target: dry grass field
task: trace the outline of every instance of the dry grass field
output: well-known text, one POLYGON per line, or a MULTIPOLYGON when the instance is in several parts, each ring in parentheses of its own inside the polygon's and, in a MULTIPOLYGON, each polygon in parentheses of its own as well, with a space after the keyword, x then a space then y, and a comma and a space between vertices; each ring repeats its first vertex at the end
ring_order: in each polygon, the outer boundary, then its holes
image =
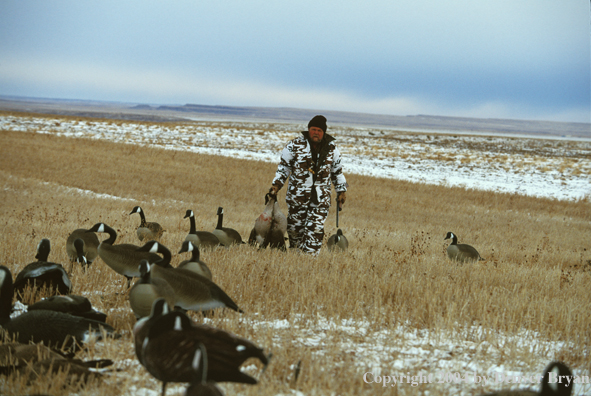
MULTIPOLYGON (((258 366, 247 363, 245 370, 260 378, 258 386, 220 384, 227 395, 307 395, 478 394, 509 386, 501 383, 427 383, 416 386, 406 383, 388 387, 362 381, 365 372, 387 375, 426 375, 444 371, 483 375, 500 371, 539 374, 551 359, 565 360, 579 376, 591 373, 591 204, 588 200, 562 201, 351 175, 347 175, 351 188, 339 223, 350 243, 349 251, 335 255, 323 249, 318 259, 292 252, 258 250, 247 245, 203 251, 201 256, 213 272, 213 278, 246 312, 218 311, 213 318, 192 317, 254 341, 275 356, 262 376, 258 366), (460 242, 474 245, 486 261, 461 265, 446 259, 444 236, 448 230, 458 234, 460 242), (301 360, 301 375, 293 381, 294 366, 301 360)), ((173 251, 173 265, 186 258, 176 255, 190 227, 184 211, 194 209, 198 229, 213 230, 218 206, 225 208, 224 225, 238 230, 245 240, 264 205, 264 196, 276 170, 275 164, 95 140, 21 132, 0 131, 0 263, 9 267, 14 274, 34 260, 36 245, 44 237, 53 244, 49 260, 69 266, 64 244, 70 232, 103 221, 118 231, 118 242, 141 244, 134 233, 140 217, 128 214, 135 205, 143 207, 148 221, 158 221, 166 230, 161 242, 173 251)), ((51 377, 27 386, 21 377, 0 377, 0 394, 157 395, 161 386, 136 361, 130 333, 135 321, 127 300, 125 279, 97 259, 86 273, 76 266, 72 272, 73 293, 87 296, 97 309, 109 314, 108 320, 123 336, 119 339, 92 343, 80 358, 113 358, 117 370, 105 373, 101 381, 82 387, 63 384, 63 379, 51 377)), ((327 236, 335 232, 335 214, 332 210, 326 224, 327 236)), ((185 384, 170 384, 167 395, 182 394, 185 384)), ((529 385, 508 385, 514 389, 529 385)))

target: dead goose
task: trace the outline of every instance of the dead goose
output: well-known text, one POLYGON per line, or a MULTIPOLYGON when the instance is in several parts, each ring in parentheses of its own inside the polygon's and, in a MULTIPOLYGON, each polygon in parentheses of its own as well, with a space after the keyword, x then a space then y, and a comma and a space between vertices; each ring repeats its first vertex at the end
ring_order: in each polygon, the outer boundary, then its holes
POLYGON ((6 266, 0 266, 0 326, 7 332, 9 337, 14 337, 19 343, 42 342, 49 347, 58 348, 75 349, 77 343, 84 342, 92 337, 102 338, 102 330, 111 335, 115 334, 114 328, 104 323, 60 312, 45 310, 36 310, 24 313, 11 319, 12 300, 14 292, 11 272, 6 266))
POLYGON ((185 392, 184 396, 223 396, 221 389, 212 381, 208 381, 208 361, 207 350, 203 344, 204 343, 199 343, 192 362, 192 367, 194 374, 193 379, 185 392))
POLYGON ((348 240, 343 234, 341 229, 338 229, 336 234, 332 235, 328 240, 327 243, 327 247, 329 251, 346 251, 348 248, 348 240))
POLYGON ((110 237, 102 241, 99 246, 97 251, 100 258, 111 268, 118 273, 126 277, 129 288, 132 277, 140 277, 139 265, 142 259, 152 263, 161 259, 158 255, 142 251, 138 251, 138 246, 131 244, 121 244, 113 245, 118 235, 114 229, 103 223, 98 223, 86 232, 107 233, 110 237))
POLYGON ((27 311, 42 310, 49 310, 61 312, 102 322, 106 322, 107 315, 94 309, 89 301, 86 297, 77 295, 69 295, 65 296, 52 296, 28 306, 27 311))
POLYGON ((144 212, 140 206, 135 206, 130 214, 138 213, 141 218, 141 222, 136 231, 138 237, 140 241, 146 240, 159 239, 165 231, 159 223, 153 222, 147 222, 145 216, 144 212))
POLYGON ((175 311, 162 316, 152 324, 147 337, 143 340, 142 353, 142 364, 154 377, 163 382, 162 395, 165 395, 166 383, 171 382, 191 382, 194 377, 193 362, 196 351, 201 343, 208 346, 208 365, 207 376, 209 380, 217 382, 233 382, 249 384, 256 384, 258 380, 240 371, 240 367, 248 358, 257 358, 266 366, 269 361, 263 350, 251 342, 219 329, 208 326, 193 324, 187 315, 179 311, 175 311))
POLYGON ((506 390, 487 394, 484 396, 533 396, 537 395, 544 396, 570 396, 573 392, 574 385, 571 381, 573 377, 571 370, 564 364, 560 362, 553 362, 545 368, 540 391, 520 390, 522 391, 510 391, 506 390), (558 379, 562 377, 562 381, 558 379))
POLYGON ((242 238, 238 232, 234 229, 226 227, 223 227, 223 208, 219 207, 217 211, 218 220, 217 225, 213 233, 219 240, 222 245, 227 247, 233 244, 239 244, 243 243, 242 238))
POLYGON ((285 249, 285 234, 287 230, 287 220, 285 216, 281 211, 277 202, 277 196, 274 194, 265 194, 265 207, 263 211, 255 221, 255 225, 250 234, 248 243, 252 245, 257 244, 262 248, 266 248, 268 246, 283 249, 285 249))
POLYGON ((229 308, 238 312, 243 312, 231 298, 217 285, 208 279, 187 269, 170 267, 171 254, 170 250, 163 245, 155 241, 150 241, 140 248, 139 251, 162 254, 163 258, 156 265, 151 267, 152 277, 163 279, 171 285, 175 293, 176 299, 176 306, 187 310, 200 311, 224 307, 229 308))
POLYGON ((484 260, 475 248, 469 245, 465 244, 457 244, 457 237, 453 232, 448 232, 444 240, 450 239, 452 240, 451 244, 447 248, 447 254, 450 259, 462 262, 484 260))
POLYGON ((192 254, 190 259, 183 261, 179 263, 178 268, 183 268, 194 272, 205 277, 210 280, 212 280, 212 274, 206 263, 200 260, 200 254, 199 247, 194 245, 191 241, 185 240, 182 245, 179 254, 187 252, 191 252, 192 254))
POLYGON ((67 273, 61 264, 52 263, 47 261, 50 251, 50 241, 47 239, 42 239, 37 248, 37 253, 35 257, 38 261, 29 264, 22 270, 18 274, 14 282, 14 288, 17 298, 21 300, 25 287, 29 284, 35 284, 35 287, 40 288, 44 286, 52 289, 56 289, 57 293, 62 294, 70 294, 72 285, 67 273))
POLYGON ((73 231, 68 237, 66 243, 66 250, 71 262, 77 261, 84 267, 91 264, 95 260, 98 255, 97 249, 100 243, 96 234, 87 232, 89 230, 80 228, 73 231))
POLYGON ((151 277, 151 264, 146 260, 141 260, 139 267, 141 278, 134 284, 129 293, 129 302, 132 310, 137 318, 145 317, 150 315, 154 301, 159 298, 165 298, 167 302, 170 306, 174 306, 176 301, 175 293, 171 286, 163 279, 151 277))
POLYGON ((184 218, 190 218, 190 230, 188 235, 186 236, 185 241, 190 241, 196 246, 203 247, 209 247, 213 248, 220 245, 220 242, 217 236, 210 232, 204 231, 197 231, 196 226, 194 212, 191 210, 187 210, 184 218))

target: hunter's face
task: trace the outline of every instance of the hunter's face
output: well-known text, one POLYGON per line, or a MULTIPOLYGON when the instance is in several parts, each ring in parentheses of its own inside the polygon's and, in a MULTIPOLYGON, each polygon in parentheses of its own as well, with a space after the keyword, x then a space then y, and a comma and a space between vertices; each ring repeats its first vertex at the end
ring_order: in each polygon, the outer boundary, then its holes
POLYGON ((319 143, 321 142, 324 135, 324 131, 320 128, 316 127, 310 127, 309 130, 309 134, 311 141, 315 143, 319 143))

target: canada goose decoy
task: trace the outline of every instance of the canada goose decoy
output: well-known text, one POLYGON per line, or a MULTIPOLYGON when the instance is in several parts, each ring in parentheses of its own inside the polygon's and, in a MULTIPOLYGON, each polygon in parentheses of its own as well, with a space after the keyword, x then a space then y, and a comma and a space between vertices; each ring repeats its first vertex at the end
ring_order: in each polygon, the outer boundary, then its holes
POLYGON ((105 359, 89 361, 83 361, 79 359, 74 359, 68 358, 61 354, 41 344, 4 343, 0 345, 0 374, 8 375, 15 371, 21 371, 28 366, 40 362, 44 362, 43 365, 48 365, 48 363, 54 363, 57 361, 63 361, 71 365, 80 366, 86 368, 103 368, 112 365, 113 361, 109 359, 105 359))
POLYGON ((207 380, 208 368, 208 362, 207 351, 205 347, 202 343, 199 343, 192 362, 192 368, 194 372, 194 377, 190 384, 187 388, 184 396, 223 396, 221 389, 217 386, 215 382, 207 380))
POLYGON ((348 248, 348 240, 343 234, 341 229, 338 229, 336 234, 332 235, 328 240, 327 243, 327 247, 329 251, 337 251, 335 250, 346 251, 348 248))
POLYGON ((96 234, 87 232, 89 230, 80 228, 73 231, 68 237, 66 243, 66 250, 71 262, 77 261, 84 267, 88 266, 95 260, 98 255, 97 249, 100 243, 96 234))
POLYGON ((69 295, 65 296, 52 296, 28 306, 27 311, 42 310, 48 310, 61 312, 102 322, 106 322, 107 315, 94 309, 89 301, 86 297, 77 295, 69 295))
POLYGON ((141 218, 141 222, 136 232, 138 237, 140 241, 147 240, 155 239, 159 239, 165 231, 159 223, 155 222, 147 222, 145 216, 144 212, 140 206, 135 206, 130 214, 138 213, 141 218))
POLYGON ((187 210, 184 218, 190 218, 190 230, 188 235, 186 236, 185 241, 191 241, 194 245, 202 248, 209 247, 213 248, 220 245, 220 242, 217 236, 210 232, 204 231, 197 231, 194 213, 192 210, 187 210))
POLYGON ((180 262, 177 268, 183 268, 194 272, 205 277, 210 280, 212 280, 212 274, 206 263, 200 260, 200 254, 199 247, 194 245, 191 241, 185 240, 182 245, 179 254, 187 252, 191 252, 192 254, 190 259, 180 262))
POLYGON ((469 245, 465 244, 457 244, 457 237, 453 232, 448 232, 444 240, 450 239, 452 240, 451 244, 447 248, 447 254, 450 259, 462 262, 484 260, 475 248, 469 245))
POLYGON ((250 234, 248 243, 252 245, 257 244, 262 248, 269 246, 285 250, 285 234, 287 230, 287 220, 285 216, 280 210, 276 195, 267 193, 265 196, 265 207, 263 211, 255 221, 255 225, 250 234))
POLYGON ((174 290, 165 280, 151 277, 151 264, 146 260, 141 260, 139 267, 141 277, 133 286, 129 293, 129 303, 137 319, 150 315, 154 301, 159 298, 165 298, 167 302, 170 306, 174 306, 176 301, 174 290))
POLYGON ((56 311, 44 310, 35 310, 24 313, 12 319, 10 317, 14 292, 11 272, 6 266, 0 266, 0 325, 2 329, 8 332, 9 337, 15 337, 17 342, 24 343, 33 342, 37 343, 42 342, 49 347, 58 348, 74 349, 78 343, 87 341, 90 337, 102 338, 102 330, 115 337, 115 332, 113 328, 105 323, 56 311))
POLYGON ((86 232, 108 233, 109 238, 101 242, 97 250, 100 258, 113 270, 127 278, 128 289, 129 288, 132 277, 140 277, 139 265, 142 259, 152 263, 159 260, 160 256, 148 252, 138 251, 138 246, 131 244, 123 244, 113 245, 118 235, 114 229, 103 223, 98 223, 86 232))
POLYGON ((154 377, 163 382, 162 395, 165 395, 165 387, 168 382, 191 382, 195 375, 192 365, 196 351, 201 343, 207 346, 208 363, 207 378, 212 381, 219 382, 233 382, 249 384, 256 384, 258 380, 240 371, 240 366, 249 358, 257 358, 266 366, 269 361, 263 350, 251 342, 219 329, 208 326, 193 324, 187 315, 178 311, 174 311, 161 317, 153 323, 143 343, 142 350, 142 364, 154 377))
POLYGON ((540 391, 523 390, 519 391, 502 391, 486 394, 485 396, 558 396, 570 396, 573 392, 574 385, 572 381, 573 375, 570 369, 564 363, 555 361, 546 367, 543 377, 540 391), (559 380, 560 376, 562 376, 561 382, 559 380))
POLYGON ((42 239, 37 248, 37 253, 35 257, 38 261, 29 264, 22 270, 18 274, 14 282, 14 289, 19 300, 21 299, 25 288, 28 284, 35 284, 36 288, 46 287, 54 289, 60 294, 70 294, 72 285, 67 273, 61 264, 52 263, 47 261, 50 251, 50 241, 47 239, 42 239))
POLYGON ((163 279, 169 283, 175 292, 176 300, 176 306, 186 310, 200 311, 213 309, 222 307, 229 308, 238 312, 243 312, 237 305, 218 285, 206 278, 189 270, 182 268, 174 268, 170 266, 171 254, 170 250, 163 245, 155 241, 150 241, 139 249, 141 251, 161 254, 163 257, 157 264, 151 267, 151 277, 163 279))
POLYGON ((242 238, 238 232, 234 229, 226 227, 223 227, 223 208, 219 207, 217 211, 218 220, 217 225, 213 233, 219 240, 222 245, 227 247, 233 244, 243 244, 242 238))
POLYGON ((170 307, 164 298, 158 298, 153 303, 150 315, 149 316, 138 319, 133 328, 135 350, 138 360, 142 365, 142 348, 144 340, 147 336, 149 330, 153 323, 159 319, 162 316, 170 312, 170 307))

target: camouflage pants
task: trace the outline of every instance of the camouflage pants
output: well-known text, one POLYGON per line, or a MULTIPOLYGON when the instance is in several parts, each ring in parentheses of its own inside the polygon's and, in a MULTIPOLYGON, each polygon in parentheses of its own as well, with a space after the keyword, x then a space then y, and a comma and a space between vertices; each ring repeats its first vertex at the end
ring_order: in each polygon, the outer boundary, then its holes
POLYGON ((324 224, 328 215, 328 208, 316 206, 296 205, 288 205, 287 231, 289 239, 290 248, 297 248, 304 252, 317 256, 322 246, 324 235, 324 224))

